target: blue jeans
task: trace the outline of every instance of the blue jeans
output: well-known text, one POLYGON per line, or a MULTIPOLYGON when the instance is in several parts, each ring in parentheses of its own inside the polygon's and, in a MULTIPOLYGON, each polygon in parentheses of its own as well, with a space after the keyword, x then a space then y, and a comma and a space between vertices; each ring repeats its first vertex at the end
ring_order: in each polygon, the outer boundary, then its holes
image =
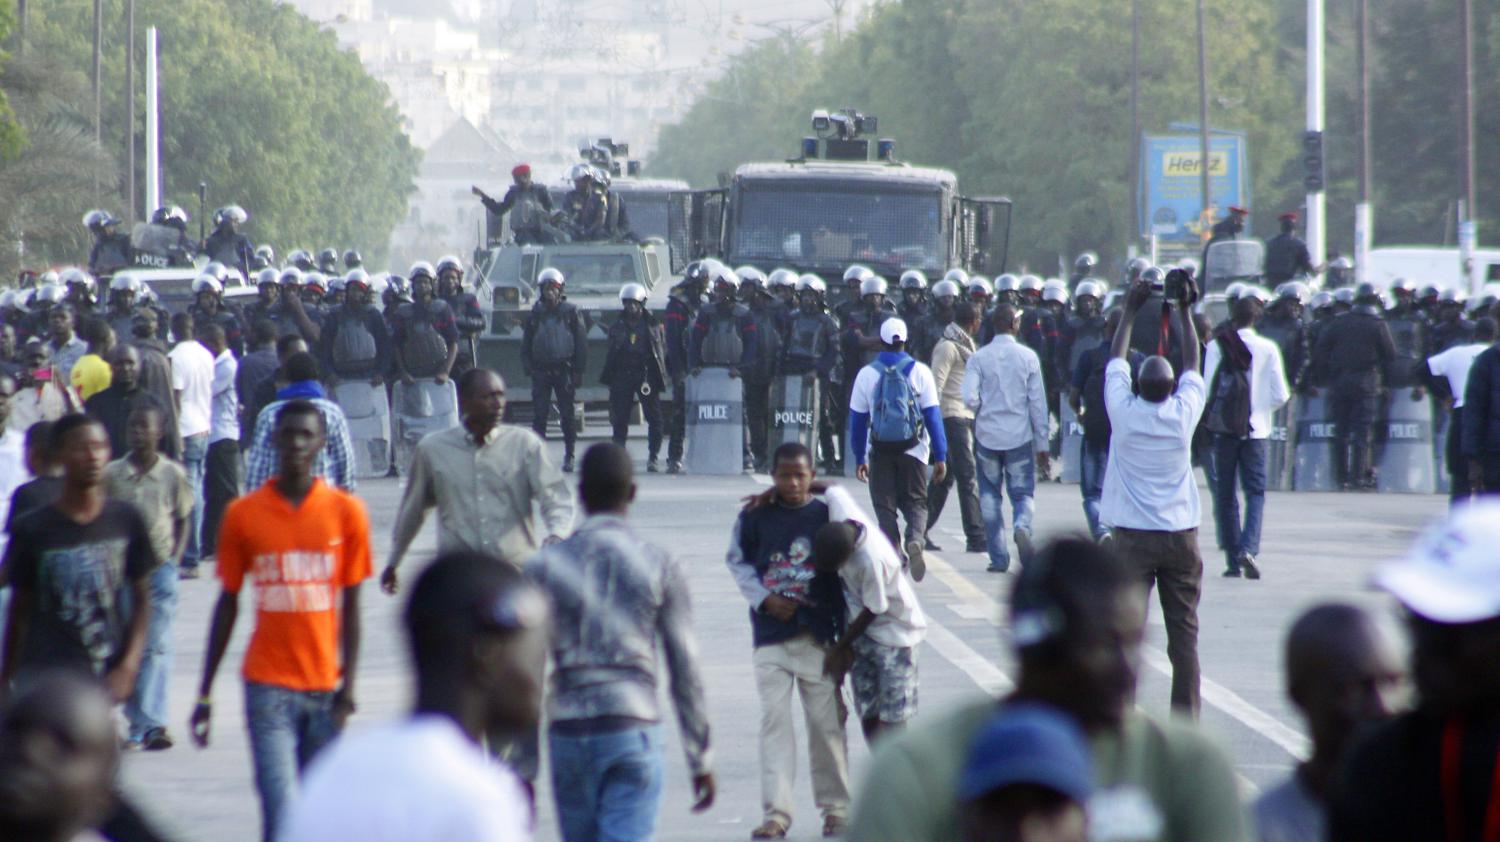
POLYGON ((1097 540, 1109 531, 1101 525, 1099 515, 1103 485, 1109 450, 1108 441, 1095 445, 1086 439, 1082 442, 1080 465, 1080 488, 1082 496, 1082 505, 1091 535, 1097 540))
POLYGON ((183 466, 187 473, 194 500, 187 541, 181 564, 186 568, 196 568, 202 557, 200 535, 202 528, 204 505, 203 495, 205 474, 205 462, 208 449, 208 433, 183 437, 183 466))
MULTIPOLYGON (((1004 526, 1002 487, 1011 500, 1015 530, 1030 536, 1032 524, 1036 469, 1033 445, 1029 443, 1007 451, 995 450, 976 444, 976 449, 981 513, 984 521, 991 569, 1003 571, 1008 569, 1010 561, 1003 534, 1004 526)), ((1021 564, 1028 564, 1029 558, 1021 558, 1021 564)))
POLYGON ((1233 559, 1242 554, 1258 555, 1265 497, 1268 444, 1266 439, 1244 439, 1216 433, 1213 444, 1213 460, 1215 465, 1217 488, 1214 500, 1219 542, 1226 555, 1233 559), (1240 508, 1235 486, 1237 477, 1246 498, 1243 527, 1240 520, 1240 508))
POLYGON ((150 575, 149 588, 151 615, 149 619, 142 662, 133 691, 125 706, 124 712, 129 724, 130 739, 140 739, 152 728, 166 728, 168 679, 172 660, 172 627, 178 603, 178 571, 175 564, 163 563, 150 575))
POLYGON ((256 787, 260 798, 262 817, 262 838, 268 842, 275 839, 280 821, 296 794, 300 773, 318 752, 338 734, 332 715, 334 693, 330 691, 299 691, 278 686, 246 681, 245 707, 256 787))
POLYGON ((549 740, 554 796, 564 842, 634 842, 653 838, 663 783, 662 737, 660 725, 590 734, 549 733, 549 740))

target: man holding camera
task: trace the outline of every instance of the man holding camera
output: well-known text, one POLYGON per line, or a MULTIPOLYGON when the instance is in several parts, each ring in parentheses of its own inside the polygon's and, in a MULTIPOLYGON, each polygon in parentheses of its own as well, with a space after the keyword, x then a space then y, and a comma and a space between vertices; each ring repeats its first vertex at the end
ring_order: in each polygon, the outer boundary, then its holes
POLYGON ((1156 292, 1149 281, 1137 281, 1126 296, 1124 316, 1113 338, 1105 378, 1105 404, 1112 429, 1099 518, 1110 528, 1117 553, 1151 587, 1158 584, 1168 638, 1168 655, 1173 668, 1171 704, 1177 711, 1196 717, 1199 707, 1199 671, 1196 641, 1198 625, 1196 610, 1201 595, 1202 563, 1196 540, 1202 511, 1190 456, 1192 438, 1205 406, 1207 389, 1198 368, 1200 348, 1190 307, 1197 298, 1196 286, 1188 272, 1175 268, 1156 292), (1137 394, 1133 394, 1128 352, 1136 316, 1148 302, 1159 302, 1164 315, 1178 322, 1182 334, 1179 382, 1167 358, 1152 355, 1140 363, 1137 394))

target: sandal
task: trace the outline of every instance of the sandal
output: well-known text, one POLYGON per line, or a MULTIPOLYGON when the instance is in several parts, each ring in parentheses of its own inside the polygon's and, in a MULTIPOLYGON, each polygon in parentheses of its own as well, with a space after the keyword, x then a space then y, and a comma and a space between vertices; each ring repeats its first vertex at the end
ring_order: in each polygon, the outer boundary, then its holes
POLYGON ((845 818, 841 816, 831 815, 824 818, 822 835, 826 838, 843 836, 847 828, 847 824, 845 818))
POLYGON ((751 836, 752 839, 783 839, 787 837, 788 828, 780 822, 774 819, 766 819, 761 825, 752 831, 751 836))

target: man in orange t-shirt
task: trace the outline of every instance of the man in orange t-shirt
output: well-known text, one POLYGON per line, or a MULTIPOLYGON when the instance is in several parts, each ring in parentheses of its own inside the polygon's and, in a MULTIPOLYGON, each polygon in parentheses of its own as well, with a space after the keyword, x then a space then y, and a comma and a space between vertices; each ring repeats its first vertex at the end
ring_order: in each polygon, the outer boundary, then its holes
POLYGON ((316 753, 336 736, 354 709, 354 681, 360 633, 358 598, 360 583, 372 574, 368 516, 360 500, 317 479, 311 470, 326 436, 322 414, 312 402, 293 399, 279 409, 274 428, 280 471, 260 488, 233 502, 224 515, 218 545, 218 570, 223 589, 213 615, 199 699, 191 719, 193 738, 200 747, 208 745, 212 684, 237 618, 240 588, 248 575, 255 583, 256 623, 243 663, 246 692, 245 707, 265 840, 272 840, 296 790, 299 775, 316 753))

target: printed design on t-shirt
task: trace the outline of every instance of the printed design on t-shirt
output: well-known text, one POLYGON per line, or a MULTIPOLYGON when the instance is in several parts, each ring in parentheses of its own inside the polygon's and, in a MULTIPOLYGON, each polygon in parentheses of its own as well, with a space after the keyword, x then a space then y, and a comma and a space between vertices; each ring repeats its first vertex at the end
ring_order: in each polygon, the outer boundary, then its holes
POLYGON ((813 605, 810 593, 811 582, 816 574, 811 562, 811 540, 805 537, 799 537, 794 540, 786 553, 772 552, 762 578, 762 585, 773 593, 805 605, 813 605))
POLYGON ((256 590, 257 607, 261 611, 271 613, 319 613, 333 610, 336 588, 333 580, 335 559, 333 553, 317 550, 290 550, 255 555, 252 560, 256 590))
POLYGON ((97 669, 114 654, 120 621, 117 597, 123 585, 127 539, 117 538, 42 551, 40 561, 44 585, 43 592, 50 595, 58 620, 77 631, 78 639, 97 669))

